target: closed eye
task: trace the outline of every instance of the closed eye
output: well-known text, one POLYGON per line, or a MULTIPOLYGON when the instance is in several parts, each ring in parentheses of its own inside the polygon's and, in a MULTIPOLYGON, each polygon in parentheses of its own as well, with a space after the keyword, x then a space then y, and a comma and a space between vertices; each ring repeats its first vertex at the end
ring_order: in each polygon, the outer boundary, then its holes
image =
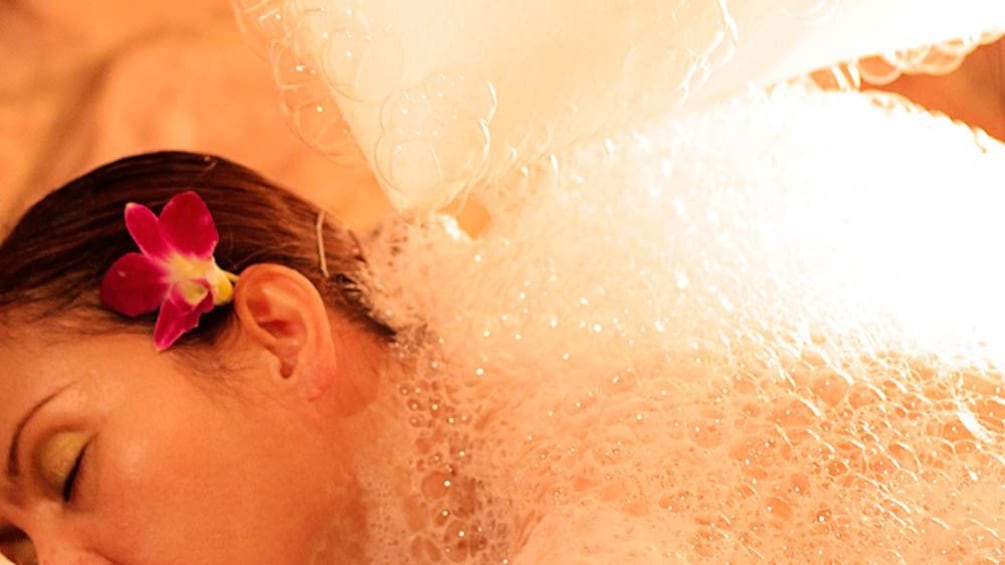
POLYGON ((68 503, 72 501, 77 483, 85 458, 88 448, 90 444, 86 444, 79 452, 72 466, 63 482, 61 492, 63 500, 68 503))
POLYGON ((86 464, 88 448, 93 439, 93 433, 85 430, 72 430, 54 433, 38 445, 34 456, 35 466, 40 478, 54 497, 58 496, 65 502, 71 502, 86 464))

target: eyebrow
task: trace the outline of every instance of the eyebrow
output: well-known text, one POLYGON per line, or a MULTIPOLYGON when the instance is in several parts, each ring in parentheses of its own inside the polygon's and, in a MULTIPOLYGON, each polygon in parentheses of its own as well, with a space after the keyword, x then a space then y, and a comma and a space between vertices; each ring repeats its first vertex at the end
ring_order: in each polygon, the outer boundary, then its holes
POLYGON ((24 416, 20 419, 15 427, 7 457, 6 471, 6 475, 9 481, 13 482, 20 477, 21 473, 18 456, 20 444, 24 430, 33 417, 44 407, 51 401, 67 389, 70 385, 67 385, 46 396, 33 405, 24 416))

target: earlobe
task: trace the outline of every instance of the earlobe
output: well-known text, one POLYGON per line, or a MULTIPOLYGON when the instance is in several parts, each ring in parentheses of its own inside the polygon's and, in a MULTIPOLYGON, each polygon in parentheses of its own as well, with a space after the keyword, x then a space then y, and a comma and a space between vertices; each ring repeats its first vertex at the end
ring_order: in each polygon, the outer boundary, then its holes
POLYGON ((265 349, 275 358, 277 377, 299 387, 309 396, 316 396, 328 387, 333 377, 335 362, 335 349, 325 303, 315 287, 308 279, 295 270, 277 264, 258 264, 243 270, 235 288, 234 307, 244 334, 256 345, 265 349))

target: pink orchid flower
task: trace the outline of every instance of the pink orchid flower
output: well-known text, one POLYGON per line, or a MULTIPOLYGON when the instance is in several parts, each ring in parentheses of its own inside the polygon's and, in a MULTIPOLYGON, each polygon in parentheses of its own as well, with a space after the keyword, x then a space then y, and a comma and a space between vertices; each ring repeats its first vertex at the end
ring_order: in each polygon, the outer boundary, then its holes
POLYGON ((189 191, 175 196, 166 204, 158 218, 147 206, 131 203, 126 205, 125 218, 127 229, 141 251, 129 253, 118 259, 106 273, 100 289, 101 303, 113 310, 132 318, 160 309, 154 331, 154 346, 160 351, 167 349, 183 335, 198 325, 201 315, 232 299, 237 276, 220 269, 213 256, 219 237, 214 221, 204 201, 195 192, 189 191))

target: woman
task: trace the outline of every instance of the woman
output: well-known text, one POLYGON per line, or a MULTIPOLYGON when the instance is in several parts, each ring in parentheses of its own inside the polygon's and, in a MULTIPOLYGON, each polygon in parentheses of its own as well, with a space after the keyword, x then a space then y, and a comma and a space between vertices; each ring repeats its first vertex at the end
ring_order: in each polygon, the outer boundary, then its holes
MULTIPOLYGON (((50 195, 27 213, 3 244, 4 268, 0 277, 3 441, 9 455, 1 506, 4 554, 18 563, 480 562, 655 562, 711 559, 914 561, 930 554, 947 561, 1001 557, 1002 398, 994 347, 959 358, 957 321, 974 322, 983 305, 945 293, 905 330, 895 297, 909 289, 898 278, 880 286, 876 277, 915 262, 910 239, 827 237, 830 226, 847 221, 835 201, 812 203, 830 190, 820 177, 808 198, 751 184, 759 198, 668 179, 678 196, 641 215, 633 201, 654 189, 651 183, 616 185, 627 204, 599 209, 606 218, 636 218, 641 232, 616 221, 617 232, 600 229, 589 197, 570 209, 564 182, 542 183, 517 231, 501 239, 470 240, 444 220, 413 227, 390 223, 367 244, 368 263, 351 235, 328 224, 323 214, 247 170, 219 158, 167 152, 130 158, 94 171, 50 195), (132 201, 156 211, 167 226, 171 202, 194 191, 212 212, 219 235, 214 267, 236 276, 231 302, 203 314, 197 328, 164 341, 152 315, 130 317, 110 280, 126 270, 119 258, 153 246, 122 205, 132 201), (675 213, 680 225, 659 235, 652 226, 675 213), (794 228, 788 253, 771 242, 794 228), (800 206, 800 218, 770 212, 779 206, 800 206), (566 220, 554 223, 555 205, 565 208, 566 220)), ((953 218, 953 205, 915 209, 920 227, 953 218)), ((854 211, 867 230, 890 220, 887 206, 874 213, 854 211)), ((999 157, 972 161, 976 180, 1003 165, 999 157)), ((949 287, 909 274, 919 293, 949 287)), ((717 135, 718 126, 681 123, 693 135, 717 135)), ((944 255, 920 242, 932 261, 946 268, 944 255)), ((744 107, 722 118, 740 125, 744 107)), ((976 221, 963 190, 959 207, 976 221)), ((205 231, 205 221, 191 221, 191 233, 205 231)), ((188 235, 183 222, 171 242, 188 235)))
POLYGON ((67 185, 35 206, 4 241, 3 306, 5 376, 3 380, 4 448, 8 454, 3 506, 2 552, 17 563, 73 563, 197 563, 308 562, 328 555, 359 556, 365 538, 360 481, 353 470, 359 446, 385 425, 374 402, 385 383, 377 376, 391 366, 391 329, 372 318, 366 302, 366 265, 351 234, 319 219, 316 208, 273 186, 250 171, 221 159, 187 154, 162 153, 137 157, 106 166, 67 185), (159 356, 150 345, 151 319, 118 317, 99 303, 100 282, 111 261, 134 248, 121 220, 123 204, 130 201, 158 208, 182 190, 195 190, 213 210, 222 239, 220 263, 241 276, 230 313, 215 312, 167 353, 159 356))

